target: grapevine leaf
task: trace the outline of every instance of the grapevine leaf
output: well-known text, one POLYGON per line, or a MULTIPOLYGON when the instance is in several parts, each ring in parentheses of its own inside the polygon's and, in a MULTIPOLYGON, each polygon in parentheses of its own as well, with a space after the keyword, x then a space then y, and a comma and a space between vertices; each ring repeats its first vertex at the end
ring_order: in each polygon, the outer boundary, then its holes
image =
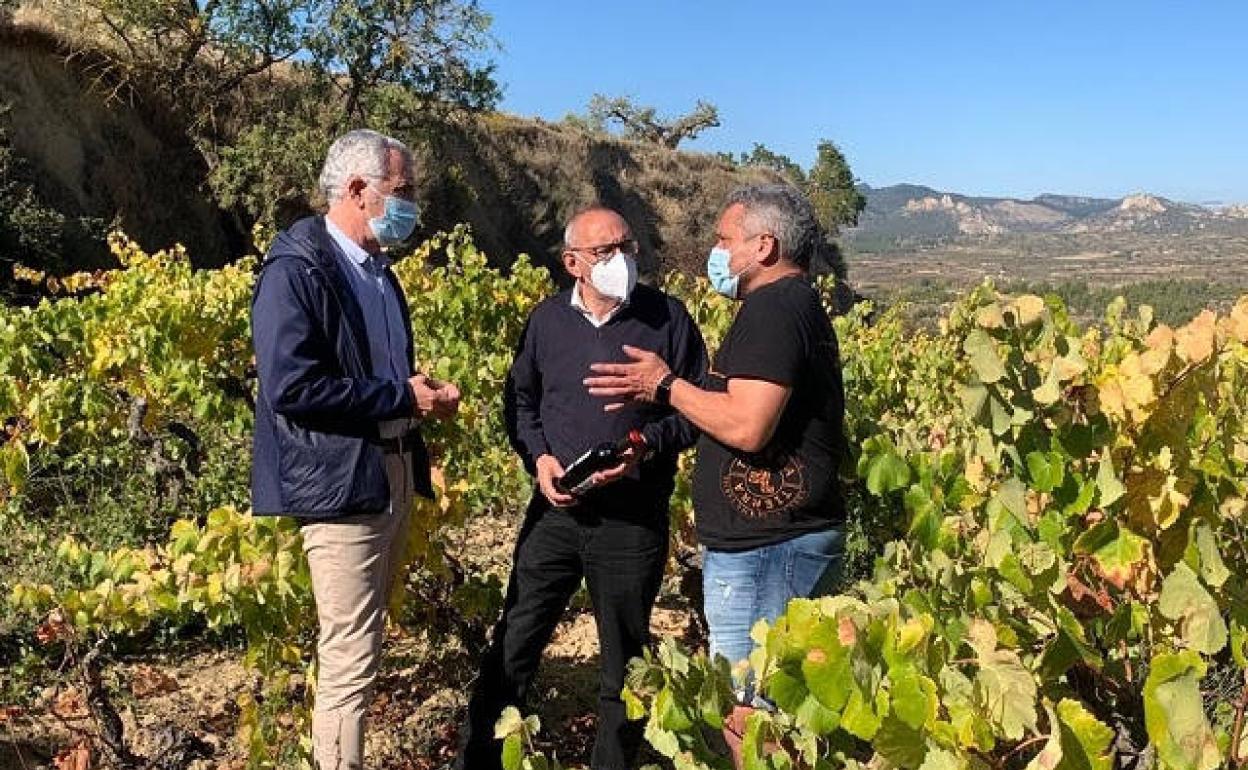
POLYGON ((502 765, 505 770, 520 770, 523 759, 523 750, 522 739, 519 734, 514 733, 506 736, 504 740, 502 754, 502 765))
POLYGON ((1119 479, 1114 469, 1112 459, 1108 453, 1102 458, 1097 475, 1097 486, 1100 492, 1100 504, 1104 507, 1108 507, 1121 498, 1126 493, 1126 488, 1119 479))
POLYGON ((867 697, 861 689, 854 688, 841 718, 841 727, 851 734, 863 740, 872 741, 881 727, 882 720, 874 707, 875 703, 867 697))
POLYGON ((989 405, 991 420, 991 428, 994 435, 1001 436, 1008 432, 1012 424, 1012 416, 1006 404, 999 398, 994 395, 990 399, 989 405))
POLYGON ((1020 522, 1025 522, 1027 518, 1026 495, 1026 487, 1020 479, 1012 477, 1001 484, 995 498, 1020 522))
POLYGON ((659 727, 676 732, 687 730, 692 727, 693 722, 683 706, 679 704, 671 688, 665 687, 656 696, 653 708, 655 717, 659 727))
POLYGON ((1063 483, 1065 476, 1065 468, 1060 456, 1036 451, 1028 454, 1026 458, 1026 463, 1031 483, 1031 488, 1040 492, 1051 492, 1063 483))
POLYGON ((814 696, 824 707, 838 712, 844 708, 849 698, 852 680, 852 672, 850 663, 849 648, 839 643, 834 622, 823 622, 811 636, 812 647, 807 653, 801 665, 801 671, 807 687, 814 696))
POLYGON ((1213 732, 1205 716, 1199 684, 1207 669, 1199 654, 1191 649, 1176 653, 1162 653, 1154 657, 1144 688, 1145 726, 1151 742, 1156 748, 1163 765, 1180 770, 1212 770, 1222 763, 1213 732))
POLYGON ((1215 326, 1216 316, 1211 310, 1205 310, 1188 324, 1175 332, 1175 352, 1186 362, 1190 364, 1197 364, 1203 362, 1212 355, 1215 345, 1215 326))
POLYGON ((1221 556, 1216 537, 1208 524, 1202 521, 1195 526, 1195 543, 1200 561, 1200 573, 1205 582, 1215 588, 1221 587, 1231 575, 1221 556))
POLYGON ((1165 617, 1181 622, 1181 636, 1186 646, 1212 656, 1224 648, 1227 642, 1228 632, 1217 602, 1200 583, 1195 573, 1184 562, 1179 562, 1163 583, 1158 608, 1165 617))
POLYGON ((9 486, 16 490, 21 490, 30 474, 30 459, 25 446, 21 440, 12 440, 0 447, 0 463, 3 467, 3 475, 9 486))
POLYGON ((994 302, 981 308, 976 315, 976 321, 979 326, 986 329, 998 329, 1003 328, 1005 324, 1002 309, 999 303, 994 302))
POLYGON ((989 651, 981 647, 977 651, 978 671, 975 678, 975 694, 977 703, 997 730, 1008 740, 1021 740, 1027 731, 1035 732, 1037 719, 1036 705, 1037 691, 1035 680, 1013 651, 1002 649, 989 651))
POLYGON ((1046 647, 1041 657, 1040 674, 1045 681, 1055 681, 1077 663, 1081 663, 1097 671, 1103 664, 1098 652, 1088 642, 1084 628, 1067 608, 1059 608, 1057 615, 1057 631, 1046 647))
POLYGON ((974 329, 966 338, 963 345, 963 349, 969 357, 969 363, 981 382, 989 384, 998 382, 1005 377, 1006 371, 997 352, 995 342, 986 332, 980 329, 974 329))
POLYGON ((654 718, 647 721, 644 733, 645 740, 656 750, 663 755, 670 758, 674 757, 680 752, 680 744, 676 734, 659 726, 654 718))
POLYGON ((809 691, 802 679, 784 667, 773 672, 768 678, 766 684, 767 695, 785 712, 794 713, 809 696, 809 691))
POLYGON ((1051 732, 1041 751, 1027 764, 1025 770, 1054 770, 1059 767, 1063 758, 1061 735, 1057 714, 1049 703, 1045 702, 1044 708, 1047 714, 1051 732))
POLYGON ((1041 321, 1045 305, 1044 300, 1037 295, 1026 294, 1018 297, 1014 300, 1012 308, 1015 314, 1016 322, 1019 326, 1029 326, 1041 321))
POLYGON ((982 716, 974 701, 974 687, 972 681, 955 668, 947 666, 940 671, 941 698, 943 707, 947 712, 957 740, 960 746, 985 750, 991 749, 994 742, 991 728, 982 716))
POLYGON ((1242 670, 1248 670, 1248 619, 1242 619, 1235 617, 1235 613, 1233 609, 1230 634, 1232 657, 1237 666, 1242 670))
POLYGON ((1113 763, 1111 744, 1114 738, 1113 730, 1099 721, 1079 702, 1071 699, 1063 699, 1057 706, 1057 713, 1060 721, 1062 753, 1063 757, 1062 770, 1111 770, 1113 763))
MULTIPOLYGON (((1105 527, 1098 527, 1088 531, 1085 536, 1099 535, 1106 536, 1103 543, 1090 553, 1102 577, 1119 588, 1123 588, 1135 577, 1148 555, 1148 541, 1128 529, 1107 522, 1105 527)), ((1080 546, 1084 536, 1076 541, 1076 548, 1080 546)))
POLYGON ((883 453, 872 458, 868 467, 867 482, 868 490, 873 494, 879 496, 905 488, 910 482, 910 466, 891 448, 883 453))
POLYGON ((508 706, 502 713, 496 723, 494 729, 494 735, 495 739, 502 739, 514 734, 519 734, 523 726, 523 720, 519 711, 515 706, 508 706))
POLYGON ((922 733, 894 716, 889 716, 884 721, 873 741, 873 746, 877 753, 891 764, 900 767, 917 767, 925 760, 926 746, 922 733))
POLYGON ((836 711, 827 708, 817 699, 812 696, 806 698, 793 713, 795 721, 799 728, 806 730, 818 735, 827 735, 836 730, 840 724, 840 714, 836 711))
POLYGON ((1242 343, 1248 343, 1248 297, 1242 297, 1237 302, 1231 311, 1229 319, 1231 332, 1236 339, 1242 343))
POLYGON ((1053 567, 1057 560, 1056 555, 1050 546, 1042 542, 1029 542, 1022 545, 1018 550, 1018 561, 1028 573, 1034 576, 1040 575, 1053 567))
POLYGON ((1052 405, 1061 399, 1061 393, 1059 372, 1056 366, 1051 368, 1042 385, 1032 390, 1032 395, 1036 402, 1042 405, 1047 406, 1052 405))
POLYGON ((935 718, 938 706, 935 683, 918 672, 913 665, 892 666, 889 670, 890 694, 894 714, 911 728, 920 729, 935 718))
POLYGON ((934 747, 929 749, 923 761, 917 770, 963 770, 967 767, 967 763, 959 758, 956 754, 942 748, 934 747))
POLYGON ((962 386, 959 392, 965 415, 971 420, 978 423, 984 419, 989 397, 988 387, 980 383, 976 383, 962 386))

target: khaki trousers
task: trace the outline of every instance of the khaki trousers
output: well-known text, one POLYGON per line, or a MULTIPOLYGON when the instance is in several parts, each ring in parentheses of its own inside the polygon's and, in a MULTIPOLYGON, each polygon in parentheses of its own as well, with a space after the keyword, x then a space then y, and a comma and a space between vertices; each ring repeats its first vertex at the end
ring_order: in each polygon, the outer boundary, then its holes
POLYGON ((317 684, 312 724, 313 762, 317 770, 358 770, 363 767, 364 716, 376 675, 384 629, 388 594, 401 554, 413 493, 409 454, 386 454, 385 459, 391 494, 391 509, 377 514, 358 514, 302 526, 303 548, 308 559, 319 624, 317 684))

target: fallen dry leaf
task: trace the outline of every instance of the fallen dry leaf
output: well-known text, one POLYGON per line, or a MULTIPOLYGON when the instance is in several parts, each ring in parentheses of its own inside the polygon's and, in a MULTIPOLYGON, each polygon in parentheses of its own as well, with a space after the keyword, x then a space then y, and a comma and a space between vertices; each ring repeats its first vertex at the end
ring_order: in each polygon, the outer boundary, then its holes
POLYGON ((53 759, 53 765, 56 770, 89 770, 91 766, 91 758, 89 746, 85 740, 58 753, 53 759))
POLYGON ((36 629, 35 634, 36 639, 40 644, 47 645, 71 637, 73 633, 73 627, 69 623, 60 609, 54 609, 36 629))
POLYGON ((178 683, 171 677, 152 666, 144 664, 136 667, 132 673, 131 682, 131 690, 136 698, 143 699, 162 694, 170 693, 178 690, 178 683))
POLYGON ((79 689, 71 687, 60 691, 56 696, 51 706, 52 713, 63 719, 70 720, 87 718, 89 714, 85 698, 79 689))

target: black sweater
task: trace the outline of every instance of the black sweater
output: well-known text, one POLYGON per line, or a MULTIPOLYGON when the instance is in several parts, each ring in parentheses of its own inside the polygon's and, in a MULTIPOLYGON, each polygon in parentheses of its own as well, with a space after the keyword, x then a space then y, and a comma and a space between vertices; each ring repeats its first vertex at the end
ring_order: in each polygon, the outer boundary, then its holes
POLYGON ((508 378, 505 399, 508 436, 530 473, 534 473, 536 457, 550 452, 566 467, 586 450, 602 442, 617 442, 633 429, 641 428, 653 455, 625 478, 585 495, 583 503, 609 513, 632 516, 665 512, 673 489, 677 454, 695 443, 698 431, 674 410, 653 404, 635 403, 615 412, 603 411, 608 399, 590 396, 583 382, 594 362, 628 362, 622 348, 625 344, 656 352, 680 378, 700 384, 707 371, 706 347, 695 323, 679 301, 654 288, 638 284, 625 307, 597 329, 571 302, 571 288, 543 301, 533 311, 523 332, 508 378))

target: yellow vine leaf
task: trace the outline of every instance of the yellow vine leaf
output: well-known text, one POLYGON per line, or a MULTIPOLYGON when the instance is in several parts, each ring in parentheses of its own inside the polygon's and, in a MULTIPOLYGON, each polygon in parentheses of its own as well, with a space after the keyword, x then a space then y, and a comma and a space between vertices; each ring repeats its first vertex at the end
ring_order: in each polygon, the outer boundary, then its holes
POLYGON ((1141 354, 1141 368, 1146 374, 1155 375, 1161 372, 1169 361, 1174 344, 1175 336, 1173 329, 1164 324, 1155 328, 1146 339, 1147 350, 1141 354))
POLYGON ((1243 343, 1248 343, 1248 296, 1244 296, 1239 299, 1230 313, 1228 321, 1230 331, 1234 338, 1243 343))
POLYGON ((1199 315, 1188 324, 1178 330, 1175 336, 1175 351, 1185 362, 1197 364, 1206 360, 1212 355, 1214 348, 1216 325, 1216 316, 1212 311, 1206 310, 1199 315))
POLYGON ((986 475, 986 466, 984 460, 977 455, 972 457, 966 464, 964 472, 964 476, 969 483, 972 489, 978 492, 983 492, 987 490, 988 486, 986 475))
POLYGON ((1002 309, 999 303, 995 302, 980 309, 976 315, 976 322, 981 328, 990 329, 999 329, 1004 327, 1005 323, 1002 309))
POLYGON ((1178 518, 1189 502, 1189 496, 1185 494, 1182 488, 1186 487, 1175 474, 1170 474, 1166 476, 1158 495, 1149 497, 1149 505, 1153 512, 1158 528, 1163 530, 1169 528, 1178 518))
POLYGON ((1109 415, 1123 421, 1142 422, 1147 418, 1149 409, 1157 398, 1152 379, 1144 372, 1142 358, 1137 354, 1131 353, 1117 366, 1107 367, 1098 385, 1101 408, 1109 415))
POLYGON ((1060 356, 1055 359, 1053 365, 1057 372, 1057 379, 1061 382, 1066 382, 1084 373, 1087 369, 1087 364, 1077 352, 1072 351, 1068 356, 1060 356))
POLYGON ((1040 297, 1035 295, 1022 295, 1015 299, 1013 304, 1017 322, 1020 326, 1027 326, 1039 321, 1045 308, 1044 300, 1040 297))

